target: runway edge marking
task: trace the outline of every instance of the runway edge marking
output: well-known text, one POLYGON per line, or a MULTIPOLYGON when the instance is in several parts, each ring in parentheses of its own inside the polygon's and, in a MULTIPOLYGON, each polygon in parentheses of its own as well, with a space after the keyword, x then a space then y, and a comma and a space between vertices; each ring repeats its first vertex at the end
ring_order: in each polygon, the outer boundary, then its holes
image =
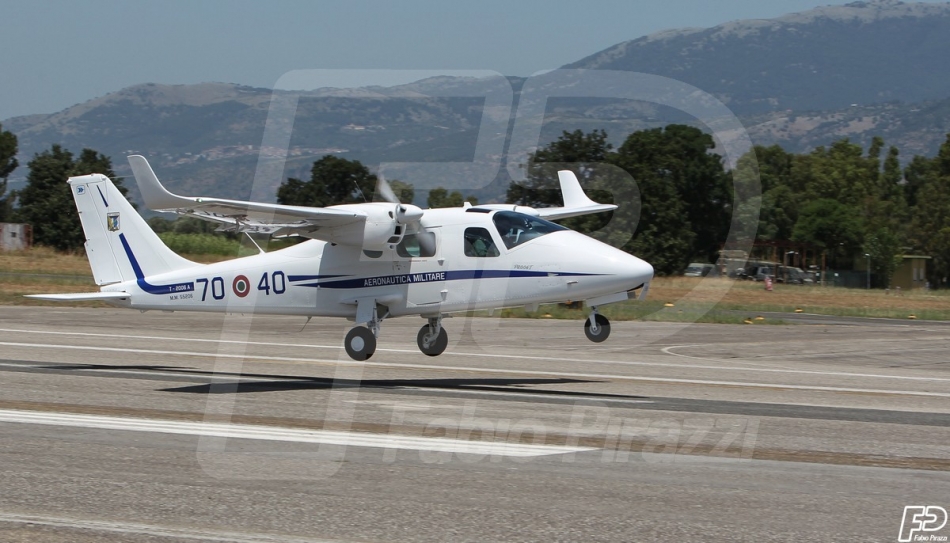
POLYGON ((101 520, 80 519, 67 517, 11 513, 0 511, 0 523, 13 523, 93 531, 102 531, 111 533, 143 535, 203 541, 212 541, 238 543, 340 543, 341 540, 302 538, 279 534, 250 534, 194 528, 179 528, 160 525, 101 520))
POLYGON ((407 436, 395 434, 377 434, 324 430, 309 430, 259 425, 233 424, 103 416, 0 409, 0 422, 73 427, 110 430, 202 436, 255 440, 408 450, 414 450, 514 457, 533 457, 598 450, 591 447, 576 447, 556 445, 524 444, 492 441, 472 441, 448 438, 407 436))

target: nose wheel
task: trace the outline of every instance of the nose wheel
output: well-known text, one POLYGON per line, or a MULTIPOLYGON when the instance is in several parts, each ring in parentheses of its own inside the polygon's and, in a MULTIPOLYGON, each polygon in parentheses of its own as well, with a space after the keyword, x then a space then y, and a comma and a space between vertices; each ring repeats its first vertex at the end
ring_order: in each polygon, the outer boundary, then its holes
POLYGON ((584 323, 585 334, 590 341, 598 343, 605 341, 608 337, 610 333, 610 324, 608 319, 595 311, 590 316, 584 323))
POLYGON ((352 359, 359 361, 364 361, 370 358, 375 352, 377 343, 374 333, 368 328, 362 326, 358 326, 351 329, 346 335, 344 346, 347 353, 352 359))
POLYGON ((421 328, 417 336, 417 345, 422 353, 429 356, 437 356, 443 353, 447 346, 448 342, 447 334, 445 330, 441 325, 441 317, 429 319, 429 323, 421 328))

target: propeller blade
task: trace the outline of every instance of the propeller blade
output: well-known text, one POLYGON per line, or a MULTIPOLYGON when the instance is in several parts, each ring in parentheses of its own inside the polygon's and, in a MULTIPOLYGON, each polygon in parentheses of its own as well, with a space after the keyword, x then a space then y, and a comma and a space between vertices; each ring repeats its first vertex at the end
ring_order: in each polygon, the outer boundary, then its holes
POLYGON ((417 235, 417 239, 419 243, 422 253, 428 255, 434 255, 436 252, 435 235, 425 235, 430 233, 423 229, 420 233, 424 235, 417 235))
POLYGON ((373 198, 380 197, 385 201, 398 204, 400 202, 388 182, 387 182, 381 172, 377 177, 377 187, 373 198))

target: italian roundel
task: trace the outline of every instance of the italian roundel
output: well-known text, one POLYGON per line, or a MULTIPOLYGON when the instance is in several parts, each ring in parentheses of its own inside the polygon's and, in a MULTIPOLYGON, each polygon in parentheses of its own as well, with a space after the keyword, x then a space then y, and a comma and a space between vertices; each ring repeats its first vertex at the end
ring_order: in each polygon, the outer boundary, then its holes
POLYGON ((243 275, 237 275, 234 280, 232 286, 234 292, 237 296, 242 298, 247 296, 250 291, 250 283, 247 277, 243 275))

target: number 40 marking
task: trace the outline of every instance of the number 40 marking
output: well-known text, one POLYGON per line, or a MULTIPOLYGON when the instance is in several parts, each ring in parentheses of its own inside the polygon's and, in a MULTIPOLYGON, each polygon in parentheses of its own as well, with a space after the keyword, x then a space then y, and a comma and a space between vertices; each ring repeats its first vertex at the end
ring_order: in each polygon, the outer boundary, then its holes
POLYGON ((283 294, 286 289, 286 282, 284 273, 281 271, 275 271, 269 275, 266 273, 263 274, 258 284, 257 289, 265 292, 265 295, 269 295, 272 289, 275 295, 283 294))

